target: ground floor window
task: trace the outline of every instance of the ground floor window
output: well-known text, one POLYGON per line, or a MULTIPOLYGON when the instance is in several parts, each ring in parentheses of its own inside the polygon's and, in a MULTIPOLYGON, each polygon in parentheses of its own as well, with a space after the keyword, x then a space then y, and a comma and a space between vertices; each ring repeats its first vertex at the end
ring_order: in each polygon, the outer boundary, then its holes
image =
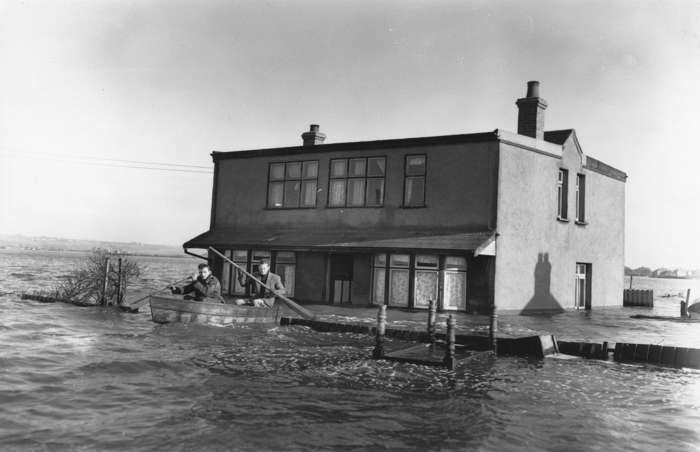
POLYGON ((415 259, 415 275, 414 306, 421 308, 428 308, 430 300, 438 301, 439 279, 439 256, 435 255, 417 255, 415 259))
MULTIPOLYGON (((221 283, 223 295, 245 295, 245 289, 240 286, 236 277, 236 269, 228 261, 224 261, 222 268, 221 283)), ((248 250, 225 250, 224 255, 241 267, 248 270, 248 250)))
POLYGON ((290 297, 294 296, 296 265, 296 257, 294 252, 287 252, 277 251, 275 258, 275 266, 273 271, 280 276, 283 284, 286 290, 286 295, 290 297))
POLYGON ((373 277, 372 292, 371 300, 372 304, 379 305, 385 304, 386 272, 386 254, 376 254, 373 259, 372 273, 373 277))
POLYGON ((428 308, 430 300, 435 300, 440 308, 448 310, 466 310, 467 273, 466 257, 413 254, 403 254, 381 253, 373 256, 372 267, 372 281, 371 302, 376 305, 386 304, 390 306, 403 307, 428 308))
MULTIPOLYGON (((270 250, 253 250, 229 249, 224 251, 225 256, 247 271, 253 273, 259 271, 259 264, 263 258, 272 261, 272 271, 280 276, 285 287, 287 296, 294 296, 296 265, 296 256, 294 252, 276 252, 272 260, 273 254, 270 250)), ((246 288, 240 285, 235 268, 227 261, 223 261, 221 279, 222 292, 224 295, 247 296, 246 288)))
POLYGON ((466 309, 466 271, 467 269, 465 257, 451 257, 449 256, 445 258, 443 269, 443 293, 442 308, 448 310, 462 310, 466 309))
POLYGON ((410 255, 406 254, 390 254, 390 266, 389 305, 394 306, 407 307, 409 303, 409 289, 410 267, 410 255))
POLYGON ((590 309, 591 305, 590 299, 591 289, 590 285, 591 265, 584 263, 576 263, 575 283, 574 306, 577 309, 590 309))

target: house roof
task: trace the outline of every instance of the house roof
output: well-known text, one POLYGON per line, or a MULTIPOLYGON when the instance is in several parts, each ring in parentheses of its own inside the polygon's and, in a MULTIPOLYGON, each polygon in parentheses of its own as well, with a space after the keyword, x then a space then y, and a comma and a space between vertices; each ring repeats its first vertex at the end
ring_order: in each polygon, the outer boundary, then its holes
POLYGON ((302 230, 285 228, 262 228, 256 229, 216 228, 199 235, 183 244, 183 248, 204 248, 259 247, 285 249, 330 251, 337 250, 363 250, 368 251, 402 249, 433 251, 473 251, 489 239, 493 233, 487 230, 472 232, 466 232, 451 230, 414 230, 396 229, 390 230, 372 229, 362 230, 306 229, 302 230))
MULTIPOLYGON (((383 149, 402 147, 413 147, 496 141, 509 139, 521 142, 533 142, 524 147, 537 152, 539 148, 553 147, 552 145, 562 146, 572 134, 580 151, 581 149, 574 129, 567 129, 548 131, 544 131, 544 141, 552 144, 544 144, 528 137, 498 129, 491 132, 421 137, 349 142, 327 143, 310 146, 297 146, 221 152, 214 150, 211 154, 214 161, 220 160, 282 155, 286 156, 300 154, 321 153, 337 151, 355 151, 383 149)), ((625 173, 596 159, 589 158, 592 162, 588 169, 624 182, 627 177, 625 173)))
POLYGON ((563 145, 564 143, 574 131, 573 129, 562 129, 564 130, 546 131, 544 133, 544 140, 553 143, 560 145, 563 145))
POLYGON ((250 157, 282 155, 307 154, 321 152, 344 151, 393 148, 397 147, 441 145, 460 143, 467 143, 497 141, 497 133, 491 132, 451 135, 406 138, 365 141, 330 143, 319 144, 310 146, 297 146, 221 152, 213 151, 211 155, 214 160, 225 159, 250 158, 250 157))

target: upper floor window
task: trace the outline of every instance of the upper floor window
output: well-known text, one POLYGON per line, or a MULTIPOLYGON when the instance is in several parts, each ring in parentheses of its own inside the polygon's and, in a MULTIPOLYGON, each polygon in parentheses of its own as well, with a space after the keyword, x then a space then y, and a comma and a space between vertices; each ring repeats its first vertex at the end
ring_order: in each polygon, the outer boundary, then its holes
POLYGON ((329 195, 328 207, 383 207, 386 164, 385 157, 339 159, 331 159, 330 164, 329 195))
POLYGON ((316 204, 316 198, 318 174, 318 161, 297 161, 289 162, 269 163, 267 208, 314 208, 316 204))
POLYGON ((561 168, 563 169, 559 169, 557 188, 557 204, 558 202, 557 218, 563 220, 568 220, 568 170, 561 168))
POLYGON ((420 207, 425 206, 425 187, 426 165, 426 155, 407 155, 405 162, 404 199, 404 207, 420 207))
POLYGON ((576 222, 581 223, 585 223, 585 175, 581 174, 577 174, 576 187, 576 222))

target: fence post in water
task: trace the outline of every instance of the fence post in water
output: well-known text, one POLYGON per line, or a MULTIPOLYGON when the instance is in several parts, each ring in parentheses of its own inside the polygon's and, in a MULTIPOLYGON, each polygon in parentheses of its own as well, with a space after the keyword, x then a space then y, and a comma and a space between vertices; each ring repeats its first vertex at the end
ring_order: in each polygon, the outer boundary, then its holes
POLYGON ((110 267, 110 258, 106 256, 105 261, 105 271, 103 287, 101 304, 106 306, 107 300, 107 294, 109 277, 110 267))
POLYGON ((690 289, 687 289, 685 301, 681 301, 681 317, 688 317, 688 309, 690 294, 690 289))
POLYGON ((117 292, 117 305, 121 305, 122 303, 122 296, 123 298, 122 289, 122 259, 120 256, 118 259, 118 271, 117 292))
POLYGON ((453 316, 451 314, 447 321, 447 348, 446 353, 444 359, 444 363, 446 367, 450 370, 454 370, 455 366, 455 336, 456 322, 453 316))
POLYGON ((429 303, 428 323, 427 328, 428 335, 431 346, 435 343, 435 336, 436 330, 435 332, 436 312, 436 305, 435 300, 431 299, 430 298, 429 303))
POLYGON ((497 336, 496 338, 497 330, 497 319, 496 308, 494 304, 491 309, 490 316, 489 335, 490 345, 492 350, 496 355, 497 351, 497 336))
POLYGON ((373 353, 373 358, 378 359, 382 358, 384 354, 384 341, 386 325, 386 305, 381 305, 378 310, 377 321, 376 337, 375 346, 373 353))

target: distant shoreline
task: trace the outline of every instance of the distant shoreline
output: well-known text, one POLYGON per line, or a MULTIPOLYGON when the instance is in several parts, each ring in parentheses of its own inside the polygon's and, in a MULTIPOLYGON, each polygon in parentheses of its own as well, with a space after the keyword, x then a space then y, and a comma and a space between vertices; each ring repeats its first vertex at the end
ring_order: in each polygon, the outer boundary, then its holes
MULTIPOLYGON (((32 253, 36 252, 51 253, 89 254, 93 251, 90 249, 59 249, 14 247, 0 246, 0 252, 23 253, 32 253)), ((184 252, 180 254, 172 253, 158 253, 136 252, 131 251, 123 252, 116 252, 113 254, 121 256, 152 257, 183 258, 190 258, 191 256, 186 255, 184 252)))

